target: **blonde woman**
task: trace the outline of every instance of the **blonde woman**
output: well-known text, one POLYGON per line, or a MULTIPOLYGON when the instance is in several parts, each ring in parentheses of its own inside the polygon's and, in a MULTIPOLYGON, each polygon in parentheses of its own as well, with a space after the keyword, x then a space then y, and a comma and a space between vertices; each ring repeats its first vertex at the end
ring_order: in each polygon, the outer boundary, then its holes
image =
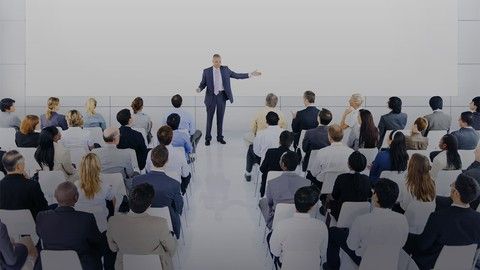
POLYGON ((84 123, 83 118, 80 112, 76 110, 71 110, 67 112, 66 117, 67 123, 69 128, 62 132, 62 142, 65 147, 70 150, 82 148, 87 152, 93 149, 93 141, 91 138, 90 132, 82 128, 84 123))
POLYGON ((102 115, 96 112, 97 102, 94 98, 89 98, 86 103, 86 114, 84 118, 84 127, 99 127, 103 130, 102 131, 106 129, 106 123, 102 115))
POLYGON ((57 113, 58 110, 60 106, 60 102, 59 98, 55 97, 50 97, 48 100, 46 113, 41 115, 40 120, 42 129, 49 126, 61 127, 63 129, 61 130, 66 130, 68 127, 66 120, 64 115, 57 113))
POLYGON ((79 195, 78 201, 75 205, 76 210, 94 214, 94 216, 99 230, 102 234, 102 244, 105 246, 103 254, 104 262, 104 269, 114 269, 115 260, 112 252, 108 248, 106 237, 107 223, 107 218, 109 214, 106 201, 111 202, 115 208, 115 199, 112 186, 103 183, 100 176, 101 170, 101 166, 98 157, 93 153, 88 153, 82 158, 79 169, 80 180, 74 183, 78 187, 79 195))

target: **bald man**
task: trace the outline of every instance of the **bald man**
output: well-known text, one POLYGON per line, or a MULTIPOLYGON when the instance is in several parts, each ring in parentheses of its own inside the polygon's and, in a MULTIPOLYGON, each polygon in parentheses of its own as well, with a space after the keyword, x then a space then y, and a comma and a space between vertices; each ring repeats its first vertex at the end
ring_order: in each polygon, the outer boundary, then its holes
MULTIPOLYGON (((99 231, 93 214, 74 210, 74 206, 78 199, 78 191, 75 185, 70 182, 64 182, 59 185, 55 191, 55 197, 58 202, 58 207, 54 210, 48 210, 39 213, 37 217, 36 230, 45 250, 73 250, 77 252, 83 269, 102 269, 101 255, 103 247, 102 240, 102 235, 99 231)), ((69 265, 65 265, 66 270, 69 265)))

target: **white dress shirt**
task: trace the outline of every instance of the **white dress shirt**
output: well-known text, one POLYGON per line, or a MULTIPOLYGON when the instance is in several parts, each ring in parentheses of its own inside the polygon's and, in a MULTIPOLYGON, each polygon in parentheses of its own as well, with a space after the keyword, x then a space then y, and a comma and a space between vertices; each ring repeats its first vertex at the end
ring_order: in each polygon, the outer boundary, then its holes
POLYGON ((213 67, 213 71, 214 87, 214 94, 217 95, 222 91, 224 91, 223 82, 220 68, 213 67))
MULTIPOLYGON (((181 177, 187 177, 190 173, 190 167, 187 162, 186 158, 182 151, 181 147, 174 147, 170 145, 166 145, 169 155, 167 164, 163 168, 168 176, 169 176, 180 182, 181 182, 181 177)), ((147 157, 145 169, 147 173, 154 170, 153 163, 151 159, 151 150, 147 153, 147 157)))
POLYGON ((407 189, 406 184, 402 185, 399 185, 399 196, 398 201, 402 209, 405 210, 405 216, 407 220, 409 227, 409 232, 413 234, 421 234, 431 213, 435 210, 436 205, 434 200, 430 202, 425 202, 421 201, 414 197, 412 193, 407 189))
MULTIPOLYGON (((108 209, 106 206, 106 200, 113 200, 114 196, 113 187, 102 182, 100 191, 96 193, 92 199, 88 199, 85 195, 84 192, 80 187, 80 182, 76 180, 75 185, 77 186, 79 193, 79 197, 77 202, 75 205, 75 210, 90 213, 94 215, 99 231, 103 232, 107 230, 107 225, 108 209)), ((115 203, 121 203, 120 201, 115 203)))
POLYGON ((356 255, 362 257, 367 247, 371 245, 374 246, 388 246, 400 249, 405 245, 408 236, 409 230, 407 221, 404 215, 394 212, 390 209, 386 209, 375 207, 371 213, 365 214, 356 218, 351 227, 347 240, 347 244, 350 249, 354 251, 356 255))
POLYGON ((253 142, 253 152, 263 160, 264 157, 268 149, 273 148, 279 148, 279 140, 280 135, 284 130, 277 125, 275 126, 269 126, 265 129, 258 132, 253 142))
POLYGON ((277 226, 273 231, 270 241, 270 247, 272 254, 280 258, 282 265, 282 270, 307 270, 320 269, 321 263, 326 261, 326 255, 328 243, 328 231, 325 223, 317 219, 313 218, 307 213, 295 213, 293 217, 279 222, 277 226))
POLYGON ((61 141, 65 147, 65 148, 69 149, 73 149, 84 148, 87 152, 90 151, 90 148, 93 148, 93 144, 94 144, 89 131, 84 129, 80 127, 70 127, 66 130, 62 131, 62 136, 61 141))
POLYGON ((335 142, 328 146, 323 148, 319 150, 312 150, 309 161, 307 170, 311 172, 312 176, 316 177, 322 172, 328 171, 337 172, 345 172, 349 171, 348 163, 348 159, 353 150, 340 142, 335 142))

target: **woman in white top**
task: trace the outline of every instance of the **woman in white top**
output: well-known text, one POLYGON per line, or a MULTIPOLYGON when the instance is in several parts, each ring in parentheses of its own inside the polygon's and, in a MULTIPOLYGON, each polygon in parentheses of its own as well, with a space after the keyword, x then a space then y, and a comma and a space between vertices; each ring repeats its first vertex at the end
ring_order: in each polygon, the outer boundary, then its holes
POLYGON ((442 170, 461 170, 462 166, 461 158, 458 152, 458 142, 455 136, 449 134, 445 134, 441 139, 439 143, 439 147, 442 151, 436 155, 433 159, 433 163, 431 171, 431 174, 434 179, 438 176, 438 173, 442 170))
POLYGON ((146 114, 142 112, 143 108, 143 99, 140 97, 136 97, 132 102, 131 107, 133 111, 132 122, 131 127, 134 128, 140 128, 145 130, 145 134, 147 134, 147 137, 149 144, 151 139, 151 134, 152 122, 150 117, 146 114))
POLYGON ((70 150, 75 149, 83 148, 87 152, 93 149, 93 142, 89 131, 83 129, 83 118, 79 111, 75 110, 71 110, 66 113, 66 118, 68 125, 68 130, 63 131, 62 140, 63 145, 70 150))

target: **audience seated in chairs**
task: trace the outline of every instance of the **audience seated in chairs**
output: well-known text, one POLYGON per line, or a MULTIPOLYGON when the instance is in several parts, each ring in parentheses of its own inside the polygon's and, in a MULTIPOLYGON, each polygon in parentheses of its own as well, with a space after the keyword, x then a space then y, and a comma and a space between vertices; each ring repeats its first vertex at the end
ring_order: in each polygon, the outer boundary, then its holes
POLYGON ((362 94, 356 93, 350 97, 349 102, 349 107, 345 110, 343 114, 340 123, 340 127, 341 125, 342 129, 353 128, 359 124, 360 123, 358 120, 359 112, 362 108, 363 100, 362 94))
MULTIPOLYGON (((426 136, 428 135, 428 131, 433 130, 446 130, 446 131, 450 130, 452 119, 452 117, 442 111, 443 107, 443 99, 439 96, 434 96, 429 99, 429 104, 433 112, 430 114, 423 117, 427 119, 428 124, 427 128, 423 131, 423 135, 426 136)), ((437 142, 432 142, 435 143, 437 142)))
POLYGON ((420 117, 415 120, 415 121, 411 129, 411 133, 410 135, 406 134, 405 138, 407 151, 408 150, 427 150, 428 145, 429 141, 428 138, 423 136, 422 133, 427 127, 428 126, 428 122, 425 117, 420 117))
POLYGON ((122 149, 133 149, 136 153, 139 169, 142 170, 144 169, 146 162, 147 150, 147 146, 145 145, 145 141, 141 133, 132 129, 130 126, 132 122, 131 112, 127 109, 123 109, 118 112, 116 117, 121 126, 119 129, 120 131, 120 141, 117 146, 117 148, 122 149))
POLYGON ((106 123, 104 117, 100 114, 96 112, 97 102, 94 98, 88 98, 86 102, 85 108, 86 110, 86 114, 84 118, 83 117, 84 123, 84 127, 86 128, 90 128, 99 127, 103 130, 102 131, 106 129, 106 123))
POLYGON ((391 111, 387 114, 381 116, 378 126, 380 137, 378 144, 379 149, 382 145, 387 130, 402 130, 405 128, 407 121, 407 114, 401 112, 402 108, 402 100, 398 97, 394 96, 389 98, 388 103, 388 107, 391 111))
POLYGON ((175 113, 171 114, 167 117, 167 125, 172 129, 173 133, 172 141, 171 143, 173 147, 183 147, 187 155, 186 158, 187 158, 189 157, 187 156, 193 152, 193 148, 191 143, 189 134, 184 130, 179 130, 179 125, 181 121, 181 119, 179 115, 175 113))
POLYGON ((20 129, 16 132, 15 137, 15 142, 18 147, 24 147, 35 148, 39 146, 39 141, 40 133, 36 132, 39 128, 39 117, 35 115, 26 115, 22 121, 20 125, 20 129))
POLYGON ((294 147, 297 148, 299 142, 300 134, 302 130, 307 130, 312 129, 318 126, 318 115, 320 110, 314 105, 315 101, 315 93, 311 91, 305 91, 303 95, 303 101, 306 108, 297 112, 296 113, 292 112, 292 125, 291 123, 292 131, 295 134, 294 147))
POLYGON ((479 133, 475 130, 474 130, 472 126, 473 122, 473 113, 468 111, 461 114, 458 120, 459 125, 460 129, 452 132, 451 134, 457 138, 458 144, 458 150, 472 150, 476 148, 478 144, 479 140, 479 133))
POLYGON ((439 142, 439 146, 441 150, 440 152, 431 152, 431 160, 433 156, 431 174, 434 179, 438 176, 438 173, 442 170, 460 170, 462 167, 462 163, 461 158, 458 152, 458 144, 457 139, 454 135, 450 134, 445 134, 439 142))
POLYGON ((480 130, 480 96, 477 96, 473 98, 469 105, 469 107, 473 114, 473 120, 471 126, 476 130, 480 130))
POLYGON ((308 163, 310 156, 312 150, 317 150, 321 149, 330 145, 330 142, 328 138, 328 126, 332 120, 332 114, 329 110, 321 108, 323 109, 319 113, 318 118, 319 126, 315 128, 306 131, 304 138, 302 142, 302 149, 305 154, 304 160, 302 166, 302 170, 306 171, 308 167, 308 163))
POLYGON ((371 112, 365 109, 360 109, 358 113, 358 122, 359 124, 352 127, 349 136, 347 143, 347 146, 357 151, 360 148, 376 148, 379 141, 379 133, 378 129, 375 125, 371 112))
POLYGON ((60 102, 59 98, 55 97, 50 97, 47 102, 47 109, 46 113, 40 116, 41 128, 49 127, 51 126, 55 127, 59 127, 63 130, 64 130, 68 129, 68 125, 67 123, 64 115, 57 113, 60 107, 60 102))
POLYGON ((20 126, 20 118, 14 114, 13 114, 16 110, 15 104, 15 100, 14 100, 10 98, 5 98, 1 100, 0 101, 0 128, 14 128, 18 130, 20 126))
POLYGON ((137 128, 144 129, 146 134, 148 143, 150 143, 152 135, 151 134, 152 123, 151 119, 147 114, 143 113, 143 106, 144 108, 143 100, 141 97, 137 97, 132 101, 131 106, 133 113, 131 127, 133 128, 137 128))
POLYGON ((79 111, 75 110, 71 110, 66 113, 66 118, 68 126, 68 129, 62 132, 62 142, 65 147, 70 150, 77 149, 83 149, 87 152, 94 148, 94 144, 91 137, 90 132, 87 130, 83 129, 83 123, 84 125, 83 117, 79 111))
POLYGON ((370 171, 370 179, 374 185, 379 177, 383 171, 393 171, 402 172, 406 170, 409 157, 406 148, 405 135, 401 132, 390 132, 388 139, 389 148, 380 151, 377 155, 371 166, 370 171))

